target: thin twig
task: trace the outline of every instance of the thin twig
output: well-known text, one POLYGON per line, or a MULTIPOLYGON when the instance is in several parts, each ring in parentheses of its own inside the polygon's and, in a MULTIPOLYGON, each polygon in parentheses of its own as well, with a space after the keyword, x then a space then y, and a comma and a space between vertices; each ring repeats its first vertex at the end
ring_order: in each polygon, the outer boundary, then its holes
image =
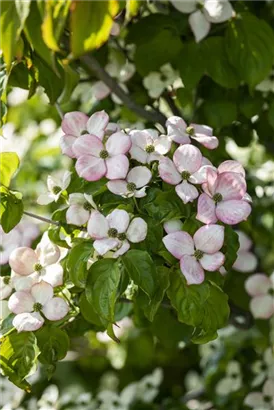
POLYGON ((56 221, 52 220, 51 219, 40 216, 27 211, 24 211, 23 213, 28 216, 44 222, 58 226, 60 226, 60 223, 56 221))
POLYGON ((180 111, 176 105, 173 99, 168 92, 164 94, 163 97, 165 99, 169 106, 173 114, 180 117, 182 115, 180 111))
POLYGON ((79 58, 85 68, 89 73, 93 73, 110 88, 113 93, 131 110, 137 114, 138 116, 142 117, 148 121, 155 123, 159 123, 165 126, 166 118, 161 112, 153 109, 149 111, 135 102, 120 86, 104 69, 93 55, 86 55, 79 58))

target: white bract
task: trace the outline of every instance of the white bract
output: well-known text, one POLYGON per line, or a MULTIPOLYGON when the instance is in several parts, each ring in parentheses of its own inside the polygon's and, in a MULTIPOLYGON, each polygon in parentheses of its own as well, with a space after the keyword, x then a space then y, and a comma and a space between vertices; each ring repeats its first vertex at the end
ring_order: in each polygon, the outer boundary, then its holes
POLYGON ((57 202, 61 195, 63 191, 65 191, 69 185, 71 180, 71 172, 67 171, 66 170, 62 176, 63 177, 54 177, 49 175, 47 179, 47 182, 48 192, 40 195, 39 196, 36 202, 40 205, 46 205, 53 202, 57 202))
POLYGON ((146 191, 147 185, 150 181, 152 177, 151 171, 144 166, 138 166, 131 169, 124 180, 117 180, 109 181, 107 184, 108 189, 113 193, 117 195, 120 195, 124 197, 133 197, 140 198, 146 196, 146 191))
POLYGON ((93 245, 95 250, 101 255, 102 255, 111 250, 115 250, 113 257, 116 258, 119 256, 124 254, 130 247, 130 242, 135 243, 141 242, 146 238, 147 232, 147 223, 141 218, 137 217, 130 221, 130 215, 124 210, 117 209, 113 211, 106 217, 98 211, 94 211, 91 215, 87 227, 89 235, 95 240, 93 245))
POLYGON ((217 383, 216 389, 216 393, 220 395, 226 395, 236 391, 240 389, 242 385, 242 380, 241 369, 239 363, 236 361, 232 361, 228 363, 226 370, 226 374, 224 378, 217 383))
POLYGON ((131 138, 132 144, 130 151, 131 158, 134 159, 143 164, 149 163, 153 161, 158 161, 161 157, 169 152, 171 147, 171 139, 164 135, 159 136, 159 133, 155 130, 150 129, 146 129, 141 131, 137 130, 132 130, 129 134, 131 138))
POLYGON ((201 41, 202 39, 206 37, 210 30, 211 23, 221 23, 230 19, 234 14, 233 8, 232 7, 228 0, 204 0, 202 3, 197 0, 170 0, 174 7, 179 11, 187 14, 192 13, 189 17, 189 24, 197 42, 201 41))
POLYGON ((255 318, 264 319, 269 319, 274 313, 274 272, 269 278, 266 274, 258 273, 249 277, 245 283, 245 288, 248 294, 251 296, 250 307, 251 312, 255 318))
POLYGON ((159 72, 154 71, 149 73, 143 80, 144 87, 148 90, 148 93, 151 98, 159 98, 165 89, 170 88, 177 88, 184 87, 180 79, 179 73, 171 67, 173 66, 168 63, 159 68, 159 72))
POLYGON ((274 379, 268 379, 264 384, 262 390, 262 392, 252 392, 250 393, 245 397, 244 404, 256 410, 273 410, 274 402, 274 394, 273 396, 274 389, 274 379))
POLYGON ((262 360, 258 360, 252 364, 252 372, 254 373, 255 377, 252 383, 252 386, 257 386, 261 384, 267 378, 273 378, 274 380, 274 355, 273 348, 270 347, 264 351, 262 360))
POLYGON ((69 206, 66 213, 66 217, 67 223, 79 226, 85 224, 88 220, 93 209, 98 209, 93 199, 92 195, 78 193, 74 193, 69 195, 69 199, 68 200, 69 206))
POLYGON ((13 320, 13 325, 17 330, 18 332, 25 331, 34 331, 40 328, 44 323, 44 317, 52 321, 60 320, 66 316, 69 310, 67 303, 61 297, 54 297, 53 288, 50 284, 42 281, 36 284, 31 287, 30 291, 19 291, 14 293, 10 298, 8 302, 8 306, 11 312, 15 313, 16 315, 13 320))

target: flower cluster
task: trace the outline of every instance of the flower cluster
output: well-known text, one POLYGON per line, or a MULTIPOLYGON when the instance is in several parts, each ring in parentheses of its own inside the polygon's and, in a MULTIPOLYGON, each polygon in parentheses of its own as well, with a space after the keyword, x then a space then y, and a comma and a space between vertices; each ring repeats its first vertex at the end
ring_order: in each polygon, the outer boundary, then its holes
POLYGON ((256 273, 248 278, 245 283, 245 288, 247 292, 251 298, 250 304, 250 308, 251 312, 255 318, 262 319, 267 319, 271 317, 274 313, 274 273, 269 277, 262 273, 256 273))
POLYGON ((31 331, 39 329, 43 324, 46 319, 53 321, 62 319, 68 312, 69 308, 65 300, 60 297, 54 297, 54 288, 63 285, 63 269, 59 261, 61 256, 59 248, 51 242, 46 233, 35 249, 27 247, 19 247, 12 252, 9 258, 9 263, 12 270, 11 276, 2 276, 0 284, 1 290, 1 299, 5 299, 9 297, 8 304, 9 310, 16 315, 13 320, 13 326, 19 331, 31 331))
MULTIPOLYGON (((124 131, 118 125, 110 122, 107 114, 102 111, 94 113, 90 118, 80 112, 66 113, 62 123, 63 135, 61 139, 61 149, 64 154, 76 160, 75 168, 78 175, 89 182, 98 181, 106 177, 105 187, 113 194, 129 199, 133 197, 139 214, 136 198, 145 197, 152 184, 165 182, 171 191, 175 186, 175 191, 184 204, 191 204, 197 199, 197 210, 196 219, 206 225, 196 231, 193 238, 186 232, 182 231, 182 224, 178 221, 170 221, 164 226, 168 234, 163 240, 164 244, 171 254, 180 260, 181 271, 189 284, 198 284, 204 281, 204 271, 215 271, 221 268, 226 258, 221 250, 224 244, 224 227, 219 223, 234 225, 246 219, 251 211, 251 199, 247 193, 244 168, 236 161, 228 160, 216 167, 206 158, 195 144, 199 143, 209 150, 217 148, 219 143, 211 128, 205 125, 187 124, 182 118, 175 116, 169 118, 166 123, 166 132, 161 133, 152 129, 124 131)), ((117 257, 125 253, 130 247, 130 243, 142 242, 147 236, 147 224, 143 218, 133 215, 122 209, 116 209, 107 215, 101 212, 100 205, 96 203, 91 195, 77 193, 69 194, 67 216, 67 222, 80 226, 87 223, 87 232, 94 241, 94 247, 100 256, 112 251, 112 257, 117 257)), ((63 184, 57 194, 67 187, 63 184)), ((247 252, 249 248, 242 246, 242 250, 247 252)))

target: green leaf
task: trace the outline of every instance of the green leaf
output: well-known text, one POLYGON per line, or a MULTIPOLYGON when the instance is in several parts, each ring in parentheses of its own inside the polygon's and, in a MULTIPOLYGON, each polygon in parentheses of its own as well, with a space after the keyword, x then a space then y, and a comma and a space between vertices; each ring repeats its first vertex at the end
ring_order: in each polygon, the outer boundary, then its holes
POLYGON ((22 217, 23 213, 23 204, 20 193, 7 190, 3 185, 0 189, 0 211, 1 225, 5 233, 10 232, 20 221, 22 217))
POLYGON ((233 19, 227 29, 225 40, 226 51, 228 56, 229 61, 242 80, 243 80, 252 87, 253 87, 264 79, 270 71, 273 63, 274 49, 273 51, 274 35, 272 28, 268 25, 266 21, 259 19, 255 16, 249 13, 242 13, 237 19, 233 19))
MULTIPOLYGON (((20 27, 19 30, 21 33, 21 31, 24 27, 25 22, 29 14, 30 10, 31 0, 15 0, 15 4, 18 16, 19 16, 20 23, 20 27)), ((18 34, 19 35, 19 31, 18 34)))
POLYGON ((36 368, 37 359, 39 352, 35 335, 31 332, 26 332, 18 333, 16 332, 4 337, 1 343, 1 353, 0 360, 1 370, 4 375, 8 377, 10 381, 19 387, 28 391, 30 391, 30 385, 25 381, 26 377, 32 374, 36 368))
POLYGON ((153 261, 148 252, 139 250, 130 250, 122 257, 122 261, 128 274, 135 284, 139 286, 144 293, 148 296, 151 301, 156 291, 156 284, 155 280, 157 273, 155 265, 153 261))
POLYGON ((105 321, 99 317, 97 312, 94 309, 93 304, 88 301, 86 297, 85 293, 82 293, 79 304, 80 310, 82 315, 86 321, 97 326, 103 330, 104 329, 105 329, 108 323, 109 322, 105 321))
POLYGON ((272 101, 269 107, 269 109, 267 115, 267 116, 269 123, 272 127, 274 130, 274 101, 272 101))
POLYGON ((203 59, 205 62, 208 75, 218 84, 224 87, 229 88, 235 88, 239 86, 240 80, 234 68, 228 60, 228 57, 225 50, 225 42, 223 37, 211 37, 202 42, 203 48, 203 59))
POLYGON ((253 95, 247 95, 246 92, 241 94, 240 97, 239 106, 240 112, 246 116, 249 119, 258 114, 262 111, 264 103, 264 99, 261 92, 257 91, 256 91, 251 94, 253 95))
POLYGON ((67 261, 67 267, 69 274, 69 278, 74 284, 74 285, 84 289, 88 273, 87 264, 88 260, 92 257, 93 253, 93 245, 90 239, 89 241, 83 241, 82 243, 78 244, 71 249, 67 261))
POLYGON ((225 261, 224 266, 227 271, 229 271, 232 267, 237 258, 237 253, 239 249, 240 244, 238 235, 233 229, 231 226, 225 225, 224 235, 225 233, 223 252, 225 256, 225 261))
POLYGON ((155 316, 169 286, 169 269, 163 266, 158 266, 156 269, 156 276, 154 277, 155 285, 155 291, 151 299, 143 292, 140 292, 137 297, 137 302, 144 311, 145 316, 152 322, 155 316))
POLYGON ((41 352, 39 356, 39 361, 46 365, 47 372, 50 379, 55 369, 57 361, 63 359, 66 355, 69 348, 70 342, 69 338, 66 332, 56 327, 48 327, 44 326, 44 327, 38 330, 35 334, 37 338, 37 343, 39 348, 41 352))
POLYGON ((80 77, 80 75, 73 69, 68 65, 63 65, 65 75, 63 91, 62 92, 58 99, 58 104, 63 104, 69 101, 72 93, 74 90, 79 81, 80 77))
POLYGON ((1 30, 0 35, 1 40, 0 47, 2 49, 5 62, 7 66, 7 70, 9 71, 11 67, 12 62, 16 52, 16 46, 18 38, 18 34, 20 27, 20 20, 17 13, 16 6, 14 1, 8 1, 4 0, 6 1, 1 1, 1 9, 0 26, 1 30))
MULTIPOLYGON (((201 337, 205 338, 210 335, 210 337, 215 338, 217 330, 227 324, 229 314, 228 297, 218 286, 210 282, 206 281, 199 285, 187 285, 181 271, 177 270, 172 272, 170 276, 170 286, 167 293, 172 305, 177 311, 179 321, 196 328, 196 335, 198 333, 201 337)), ((196 343, 199 339, 193 341, 196 343)))
POLYGON ((6 185, 4 186, 9 187, 11 179, 14 174, 18 168, 20 163, 20 161, 18 155, 14 152, 4 152, 0 153, 0 166, 1 184, 6 185))
POLYGON ((100 47, 109 37, 113 22, 113 18, 117 13, 119 9, 119 3, 115 0, 108 0, 98 1, 94 0, 90 1, 80 1, 72 1, 71 12, 71 50, 74 57, 79 57, 87 52, 100 47))
POLYGON ((201 45, 193 42, 184 44, 183 48, 176 61, 177 67, 180 73, 181 78, 185 87, 189 89, 196 87, 196 86, 205 72, 205 61, 204 57, 202 53, 201 45))
POLYGON ((210 124, 214 128, 220 128, 224 126, 229 125, 237 119, 237 108, 236 104, 232 101, 226 100, 221 100, 216 99, 212 100, 206 100, 202 107, 205 118, 206 119, 206 123, 210 124))
POLYGON ((138 14, 138 12, 140 5, 140 0, 127 0, 126 3, 126 20, 130 20, 130 19, 138 14))
POLYGON ((121 274, 117 259, 101 259, 92 265, 89 270, 86 287, 86 296, 88 301, 93 305, 94 309, 101 318, 113 323, 114 319, 115 303, 117 299, 117 295, 121 274))

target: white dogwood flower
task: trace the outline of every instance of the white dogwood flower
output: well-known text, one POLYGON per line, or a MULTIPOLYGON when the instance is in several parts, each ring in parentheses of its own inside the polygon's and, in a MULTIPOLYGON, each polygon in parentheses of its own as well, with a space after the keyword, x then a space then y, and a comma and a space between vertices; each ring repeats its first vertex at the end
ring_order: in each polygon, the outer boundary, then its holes
POLYGON ((53 202, 57 202, 61 195, 63 191, 65 191, 69 185, 71 180, 71 172, 67 171, 65 171, 65 172, 61 178, 55 177, 48 175, 47 182, 48 192, 40 195, 39 196, 36 202, 40 205, 46 205, 53 202))
POLYGON ((69 205, 66 213, 66 217, 67 223, 79 226, 85 224, 88 220, 93 209, 98 209, 93 199, 92 195, 77 193, 73 193, 69 195, 68 201, 69 205))

